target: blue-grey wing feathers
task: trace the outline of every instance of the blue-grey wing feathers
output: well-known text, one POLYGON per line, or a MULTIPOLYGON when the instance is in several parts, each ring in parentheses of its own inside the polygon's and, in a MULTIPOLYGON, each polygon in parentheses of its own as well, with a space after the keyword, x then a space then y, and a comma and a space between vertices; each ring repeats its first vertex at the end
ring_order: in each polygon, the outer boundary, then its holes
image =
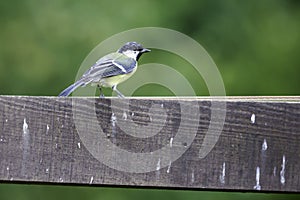
POLYGON ((100 59, 88 70, 84 73, 83 77, 88 76, 95 77, 99 77, 103 78, 122 74, 126 74, 132 72, 136 66, 137 62, 135 60, 124 55, 119 53, 112 53, 100 59))

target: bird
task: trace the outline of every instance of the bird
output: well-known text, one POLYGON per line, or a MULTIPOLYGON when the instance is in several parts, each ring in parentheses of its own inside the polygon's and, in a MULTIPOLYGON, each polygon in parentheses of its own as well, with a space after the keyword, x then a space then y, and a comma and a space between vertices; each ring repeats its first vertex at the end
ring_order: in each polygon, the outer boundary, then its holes
POLYGON ((132 42, 128 42, 125 44, 115 52, 106 55, 102 57, 83 74, 80 79, 71 85, 61 92, 58 96, 60 97, 64 97, 68 96, 75 90, 79 87, 83 87, 89 84, 93 86, 97 86, 100 91, 100 97, 105 97, 102 91, 102 87, 111 87, 113 91, 115 91, 120 98, 124 98, 124 95, 117 89, 117 85, 122 82, 126 80, 134 74, 137 69, 138 61, 141 55, 152 50, 145 48, 140 44, 134 41, 132 42))

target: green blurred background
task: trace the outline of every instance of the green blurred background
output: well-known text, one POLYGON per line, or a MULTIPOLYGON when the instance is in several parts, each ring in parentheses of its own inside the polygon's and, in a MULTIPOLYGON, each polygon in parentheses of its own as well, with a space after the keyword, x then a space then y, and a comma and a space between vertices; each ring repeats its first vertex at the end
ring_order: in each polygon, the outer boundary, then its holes
MULTIPOLYGON (((227 95, 300 95, 300 66, 300 1, 294 0, 255 0, 251 1, 223 0, 148 1, 120 0, 101 1, 47 0, 6 1, 0 0, 0 95, 36 95, 55 96, 68 85, 73 82, 80 64, 90 51, 100 42, 114 34, 134 28, 151 26, 170 28, 184 33, 198 41, 208 52, 216 63, 222 75, 225 85, 227 95)), ((155 198, 174 199, 248 199, 252 198, 267 199, 281 199, 285 197, 278 194, 219 193, 211 192, 177 191, 105 188, 41 186, 33 185, 16 185, 0 184, 0 199, 84 199, 151 199, 155 198)), ((136 95, 169 95, 169 91, 162 87, 148 85, 139 89, 136 95)), ((146 62, 152 60, 165 59, 157 51, 144 57, 141 61, 146 62)), ((204 85, 196 85, 194 89, 198 95, 208 95, 204 85)), ((179 63, 171 57, 166 60, 172 64, 179 63)), ((288 195, 289 198, 299 199, 300 195, 288 195)), ((184 74, 184 66, 180 70, 184 74)))

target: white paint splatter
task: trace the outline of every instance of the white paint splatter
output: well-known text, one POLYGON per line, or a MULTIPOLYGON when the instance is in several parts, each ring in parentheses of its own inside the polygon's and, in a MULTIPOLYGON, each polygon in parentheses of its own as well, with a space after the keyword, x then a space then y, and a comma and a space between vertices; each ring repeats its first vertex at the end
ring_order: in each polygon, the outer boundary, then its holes
POLYGON ((225 184, 225 179, 226 171, 226 167, 225 162, 223 162, 222 169, 220 177, 219 176, 220 182, 221 184, 225 184))
POLYGON ((78 141, 77 145, 80 150, 81 147, 81 143, 79 142, 78 141))
POLYGON ((46 126, 46 134, 48 134, 50 128, 48 124, 46 126))
POLYGON ((160 157, 157 163, 156 168, 157 171, 160 170, 160 161, 161 163, 160 157))
POLYGON ((113 127, 115 127, 115 126, 117 119, 117 118, 114 113, 112 113, 111 118, 111 122, 113 127))
POLYGON ((254 187, 255 190, 261 190, 260 181, 260 169, 258 166, 256 169, 256 185, 254 187))
POLYGON ((63 178, 60 177, 59 180, 59 182, 64 182, 63 178))
POLYGON ((282 160, 282 165, 281 166, 282 168, 280 172, 280 181, 283 186, 285 183, 285 170, 286 162, 285 155, 283 155, 282 160))
POLYGON ((94 177, 92 175, 89 182, 89 184, 92 184, 94 179, 94 177))
POLYGON ((267 149, 268 148, 266 139, 264 139, 262 146, 262 151, 266 151, 267 149))
POLYGON ((122 117, 122 119, 127 120, 127 115, 126 111, 124 111, 122 117))
POLYGON ((277 169, 276 165, 273 169, 273 176, 276 176, 277 169))
POLYGON ((55 148, 59 147, 58 146, 57 142, 55 145, 55 148))
POLYGON ((27 135, 29 131, 28 130, 28 125, 26 121, 26 118, 24 118, 23 127, 23 134, 26 135, 27 135))
POLYGON ((45 168, 47 169, 45 171, 47 175, 49 172, 49 168, 45 168))
POLYGON ((255 114, 252 114, 251 117, 251 123, 254 124, 255 122, 255 118, 256 118, 255 114))
POLYGON ((8 119, 5 119, 5 122, 8 122, 8 119))
POLYGON ((167 173, 170 173, 172 161, 169 161, 168 168, 167 169, 167 173))
POLYGON ((10 171, 8 170, 10 169, 8 165, 6 168, 7 171, 10 171))
POLYGON ((1 137, 0 140, 0 142, 3 142, 4 141, 1 137))
POLYGON ((28 127, 29 127, 26 121, 26 118, 24 118, 23 125, 23 135, 22 133, 23 138, 23 142, 22 149, 23 147, 22 157, 21 174, 24 175, 25 175, 27 170, 26 163, 27 159, 28 161, 28 157, 30 154, 30 138, 29 131, 28 127))
POLYGON ((170 140, 170 147, 174 146, 173 145, 173 139, 175 138, 171 137, 170 140))
POLYGON ((164 108, 164 104, 162 102, 161 107, 162 108, 164 108))
POLYGON ((191 175, 191 183, 194 183, 195 179, 194 173, 194 169, 193 168, 191 175))
POLYGON ((131 114, 131 116, 134 116, 135 115, 133 111, 131 114))

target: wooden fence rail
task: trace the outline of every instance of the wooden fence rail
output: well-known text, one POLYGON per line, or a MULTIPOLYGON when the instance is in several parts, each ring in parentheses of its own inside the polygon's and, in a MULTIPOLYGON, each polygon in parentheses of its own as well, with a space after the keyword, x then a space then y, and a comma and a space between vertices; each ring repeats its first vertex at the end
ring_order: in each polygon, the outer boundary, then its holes
POLYGON ((12 96, 0 96, 0 182, 96 185, 103 185, 127 187, 153 187, 191 189, 258 191, 269 192, 300 192, 300 97, 242 97, 156 98, 104 99, 79 97, 73 98, 12 96))

